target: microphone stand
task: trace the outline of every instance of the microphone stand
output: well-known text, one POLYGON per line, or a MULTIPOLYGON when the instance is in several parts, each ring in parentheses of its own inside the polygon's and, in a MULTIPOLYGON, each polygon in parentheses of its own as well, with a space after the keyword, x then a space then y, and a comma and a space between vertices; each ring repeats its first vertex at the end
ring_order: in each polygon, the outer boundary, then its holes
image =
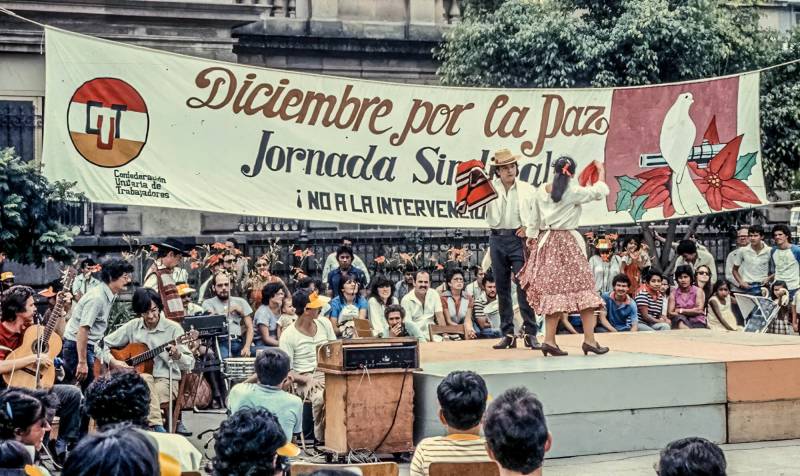
MULTIPOLYGON (((35 388, 38 389, 40 388, 41 380, 41 369, 40 371, 41 363, 43 342, 42 341, 42 317, 37 311, 37 315, 39 318, 39 323, 37 326, 37 332, 35 348, 36 348, 36 355, 35 384, 35 388)), ((51 312, 51 318, 53 317, 51 312)))
MULTIPOLYGON (((168 424, 168 433, 174 433, 173 420, 173 399, 172 395, 173 381, 173 367, 174 361, 171 356, 168 356, 168 370, 169 374, 168 385, 169 383, 168 400, 169 401, 167 418, 168 424)), ((180 350, 176 341, 175 343, 176 349, 180 350)))

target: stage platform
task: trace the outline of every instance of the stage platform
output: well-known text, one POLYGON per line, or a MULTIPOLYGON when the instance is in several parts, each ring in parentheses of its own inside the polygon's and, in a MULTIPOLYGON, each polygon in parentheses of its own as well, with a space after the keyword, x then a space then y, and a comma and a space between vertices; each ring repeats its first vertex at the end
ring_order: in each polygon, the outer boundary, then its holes
POLYGON ((800 438, 800 337, 701 330, 663 332, 598 334, 598 341, 612 350, 604 356, 584 356, 580 348, 582 335, 559 335, 558 343, 570 356, 544 358, 541 352, 522 348, 499 351, 490 347, 496 340, 478 340, 459 342, 423 343, 420 349, 421 371, 415 374, 415 442, 424 437, 442 434, 435 387, 452 370, 472 370, 484 376, 491 395, 496 395, 511 387, 523 385, 535 392, 543 403, 554 442, 549 458, 662 448, 668 441, 687 436, 701 436, 719 443, 733 443, 800 438))

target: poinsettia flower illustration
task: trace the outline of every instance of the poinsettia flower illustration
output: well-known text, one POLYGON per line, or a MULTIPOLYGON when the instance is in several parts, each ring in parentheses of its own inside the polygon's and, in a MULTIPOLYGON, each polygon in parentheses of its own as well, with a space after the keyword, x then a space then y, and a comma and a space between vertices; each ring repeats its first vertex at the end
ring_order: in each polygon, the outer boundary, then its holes
POLYGON ((740 135, 727 144, 709 163, 707 168, 701 169, 693 162, 689 162, 689 167, 696 177, 694 181, 700 192, 704 195, 709 206, 716 211, 724 209, 737 209, 742 207, 735 202, 743 202, 755 204, 761 203, 753 191, 741 180, 734 178, 740 146, 743 136, 740 135))
POLYGON ((676 213, 671 200, 670 191, 668 187, 671 181, 672 170, 667 166, 663 167, 657 167, 634 176, 642 181, 642 185, 633 193, 633 197, 644 196, 648 196, 643 205, 645 209, 655 208, 661 204, 664 218, 670 217, 676 213))

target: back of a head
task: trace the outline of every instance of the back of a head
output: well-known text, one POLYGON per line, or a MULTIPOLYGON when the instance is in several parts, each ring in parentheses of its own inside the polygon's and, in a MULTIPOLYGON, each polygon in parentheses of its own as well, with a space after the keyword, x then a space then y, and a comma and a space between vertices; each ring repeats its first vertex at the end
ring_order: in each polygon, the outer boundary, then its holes
POLYGON ((120 425, 103 431, 86 435, 69 455, 63 467, 62 476, 155 476, 160 474, 158 458, 158 451, 155 445, 145 434, 128 425, 120 425))
POLYGON ((0 442, 0 469, 20 469, 27 465, 32 464, 32 460, 30 454, 24 445, 24 444, 15 440, 4 440, 0 442))
POLYGON ((278 348, 266 348, 257 357, 255 363, 255 370, 260 384, 274 386, 279 386, 287 376, 290 369, 290 360, 286 352, 278 348))
POLYGON ((96 421, 99 427, 121 423, 128 423, 142 426, 146 425, 147 417, 149 413, 150 393, 146 383, 137 373, 130 371, 126 372, 114 372, 94 381, 86 391, 85 406, 87 414, 96 421))
POLYGON ((213 467, 212 476, 233 476, 272 475, 275 471, 276 450, 286 443, 286 436, 275 415, 262 408, 251 408, 247 407, 239 410, 221 424, 215 435, 215 456, 212 463, 213 467))
POLYGON ((491 403, 487 411, 484 421, 484 432, 488 446, 497 462, 508 470, 526 474, 533 472, 542 466, 548 439, 548 432, 542 405, 534 395, 523 387, 508 389, 491 403))
POLYGON ((662 476, 726 476, 726 470, 727 464, 724 454, 719 446, 706 439, 698 437, 691 437, 672 441, 661 453, 657 475, 662 476))
POLYGON ((488 392, 484 379, 479 375, 471 371, 454 371, 447 375, 438 386, 437 395, 444 418, 449 427, 459 430, 467 430, 473 428, 479 424, 485 412, 488 392))

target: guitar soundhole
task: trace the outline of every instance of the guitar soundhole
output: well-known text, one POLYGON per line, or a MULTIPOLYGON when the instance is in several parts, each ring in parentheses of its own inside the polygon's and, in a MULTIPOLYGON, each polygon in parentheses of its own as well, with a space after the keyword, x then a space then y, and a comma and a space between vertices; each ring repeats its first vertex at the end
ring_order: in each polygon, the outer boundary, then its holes
MULTIPOLYGON (((49 344, 48 342, 44 342, 41 348, 41 353, 46 355, 49 351, 49 344)), ((38 350, 38 348, 37 350, 38 345, 35 341, 31 346, 31 351, 33 354, 37 354, 38 350)))

